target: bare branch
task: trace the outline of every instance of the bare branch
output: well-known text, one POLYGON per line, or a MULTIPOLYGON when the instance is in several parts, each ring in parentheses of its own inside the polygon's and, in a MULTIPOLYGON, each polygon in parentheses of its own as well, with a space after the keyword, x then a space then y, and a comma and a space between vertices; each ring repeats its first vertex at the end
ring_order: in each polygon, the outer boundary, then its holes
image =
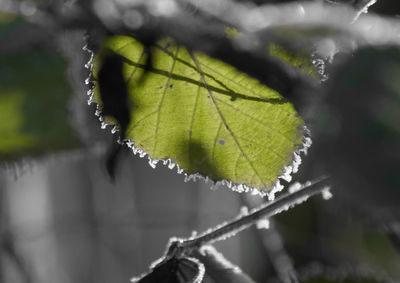
POLYGON ((324 191, 331 181, 328 177, 321 177, 321 178, 305 184, 298 190, 294 192, 289 192, 273 201, 264 204, 245 215, 226 223, 223 223, 213 230, 204 232, 198 236, 183 241, 178 244, 179 248, 188 249, 201 247, 206 244, 211 244, 217 241, 223 240, 235 235, 239 232, 244 230, 255 224, 259 221, 277 214, 305 201, 310 197, 324 191))

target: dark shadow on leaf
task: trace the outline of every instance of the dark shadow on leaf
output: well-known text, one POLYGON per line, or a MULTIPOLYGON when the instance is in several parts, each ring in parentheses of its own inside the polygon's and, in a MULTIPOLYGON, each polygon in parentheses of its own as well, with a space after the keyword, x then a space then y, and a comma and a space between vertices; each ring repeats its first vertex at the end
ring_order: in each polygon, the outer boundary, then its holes
MULTIPOLYGON (((239 99, 250 100, 248 101, 264 102, 274 104, 283 104, 289 101, 284 98, 272 98, 254 97, 239 93, 235 92, 231 90, 219 88, 209 85, 207 88, 215 93, 217 93, 225 95, 230 96, 232 100, 239 99)), ((167 77, 176 80, 184 81, 198 86, 204 88, 204 83, 201 81, 195 80, 188 77, 183 76, 172 73, 171 75, 168 71, 158 69, 151 67, 148 71, 153 73, 167 77)), ((135 67, 143 69, 150 68, 146 64, 142 64, 134 62, 124 57, 123 58, 124 62, 135 67)), ((206 76, 210 76, 205 73, 206 76)))
MULTIPOLYGON (((116 119, 119 126, 120 138, 123 142, 126 135, 126 131, 131 119, 131 114, 128 105, 128 97, 127 86, 123 76, 123 57, 109 50, 104 56, 98 74, 98 82, 102 106, 102 114, 105 116, 110 116, 116 119)), ((111 146, 106 163, 106 167, 109 175, 114 181, 117 162, 119 153, 121 150, 121 144, 115 142, 111 146)))
POLYGON ((186 172, 192 174, 198 173, 204 176, 207 176, 213 180, 220 180, 224 179, 220 173, 218 172, 217 168, 211 159, 207 155, 207 151, 202 144, 196 141, 189 140, 184 146, 186 146, 182 148, 188 147, 189 151, 188 157, 189 168, 198 168, 198 172, 186 172))
POLYGON ((117 121, 120 129, 121 139, 124 139, 127 127, 131 119, 127 101, 128 99, 127 87, 123 75, 123 57, 111 51, 104 56, 101 64, 97 79, 99 87, 102 106, 102 114, 105 116, 113 116, 117 121))

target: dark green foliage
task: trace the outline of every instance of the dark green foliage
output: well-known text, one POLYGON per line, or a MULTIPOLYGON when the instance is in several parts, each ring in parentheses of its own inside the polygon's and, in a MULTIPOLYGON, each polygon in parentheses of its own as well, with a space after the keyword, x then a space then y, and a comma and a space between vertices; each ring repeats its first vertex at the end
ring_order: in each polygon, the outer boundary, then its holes
MULTIPOLYGON (((69 97, 71 89, 66 80, 66 70, 67 64, 59 54, 43 45, 34 44, 19 51, 0 52, 0 111, 1 115, 0 124, 0 161, 14 161, 23 157, 31 157, 62 150, 77 148, 81 145, 70 124, 70 116, 68 108, 69 97)), ((10 33, 20 20, 16 19, 4 27, 0 35, 10 33)))

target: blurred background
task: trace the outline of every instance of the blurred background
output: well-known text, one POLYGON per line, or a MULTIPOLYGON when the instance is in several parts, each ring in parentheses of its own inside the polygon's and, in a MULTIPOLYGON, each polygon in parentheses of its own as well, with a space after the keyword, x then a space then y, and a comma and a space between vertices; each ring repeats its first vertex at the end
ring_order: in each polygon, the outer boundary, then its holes
MULTIPOLYGON (((161 256, 170 237, 188 237, 195 231, 200 232, 236 216, 242 206, 256 206, 264 200, 235 193, 223 186, 210 191, 211 184, 202 182, 183 183, 184 177, 162 165, 153 170, 145 160, 133 155, 127 148, 119 161, 116 180, 112 182, 105 171, 105 157, 112 138, 108 130, 101 130, 92 106, 87 106, 86 99, 88 70, 83 67, 89 59, 89 53, 81 49, 85 45, 84 32, 68 32, 55 36, 15 16, 0 12, 0 148, 5 149, 0 155, 8 163, 0 167, 0 283, 47 283, 128 282, 131 277, 147 271, 149 264, 161 256), (27 106, 33 96, 48 102, 44 109, 27 106), (16 161, 27 153, 33 157, 16 161), (10 102, 10 97, 18 97, 19 100, 10 102), (15 128, 23 129, 17 134, 13 133, 15 128), (45 142, 51 139, 51 146, 45 142), (12 146, 18 144, 18 151, 12 146)), ((251 228, 232 238, 215 244, 216 248, 257 282, 297 282, 292 278, 297 278, 302 282, 400 282, 399 254, 394 241, 374 225, 355 217, 349 208, 343 208, 334 197, 327 201, 318 196, 309 201, 273 218, 268 230, 251 228)), ((399 1, 380 0, 372 7, 371 11, 395 16, 400 15, 399 1)), ((298 179, 305 181, 309 172, 304 172, 298 179)))

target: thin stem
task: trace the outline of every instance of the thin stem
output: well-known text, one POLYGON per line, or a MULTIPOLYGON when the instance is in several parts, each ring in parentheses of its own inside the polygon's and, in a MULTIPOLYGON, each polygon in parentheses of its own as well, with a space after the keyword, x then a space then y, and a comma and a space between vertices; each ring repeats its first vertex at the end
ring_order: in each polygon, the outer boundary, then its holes
MULTIPOLYGON (((283 239, 280 234, 277 230, 274 223, 272 219, 269 220, 269 229, 256 229, 259 236, 262 244, 279 279, 283 283, 299 283, 297 273, 294 267, 293 261, 289 255, 286 251, 284 246, 283 239)), ((249 195, 245 195, 242 199, 243 203, 251 207, 258 207, 264 203, 262 199, 258 198, 252 198, 247 196, 249 195)))
POLYGON ((359 1, 362 3, 356 3, 359 5, 355 5, 356 11, 357 11, 356 15, 351 23, 352 23, 356 22, 361 15, 361 14, 366 13, 368 12, 368 8, 377 2, 377 0, 365 0, 363 1, 359 1))
POLYGON ((216 229, 205 232, 196 237, 187 239, 179 243, 179 247, 188 250, 200 247, 206 244, 210 244, 220 240, 222 240, 235 235, 239 232, 248 228, 262 219, 268 218, 295 205, 303 202, 310 197, 323 191, 329 184, 329 178, 324 176, 305 184, 297 191, 288 193, 271 202, 264 204, 258 208, 254 209, 248 214, 239 218, 234 219, 217 227, 216 229))

